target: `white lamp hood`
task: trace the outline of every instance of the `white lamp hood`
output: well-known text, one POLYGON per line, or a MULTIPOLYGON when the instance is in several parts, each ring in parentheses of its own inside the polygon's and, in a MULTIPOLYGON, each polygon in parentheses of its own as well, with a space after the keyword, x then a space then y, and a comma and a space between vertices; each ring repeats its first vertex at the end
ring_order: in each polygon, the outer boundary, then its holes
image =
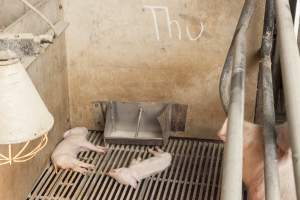
POLYGON ((15 54, 8 50, 0 51, 0 144, 12 144, 24 142, 38 138, 47 133, 52 128, 54 121, 53 117, 48 110, 24 68, 15 54))

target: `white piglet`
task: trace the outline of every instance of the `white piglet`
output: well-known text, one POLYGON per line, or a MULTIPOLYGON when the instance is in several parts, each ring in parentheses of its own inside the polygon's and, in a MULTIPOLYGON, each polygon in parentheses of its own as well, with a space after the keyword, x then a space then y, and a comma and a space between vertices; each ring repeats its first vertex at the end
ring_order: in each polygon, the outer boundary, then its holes
POLYGON ((56 173, 58 168, 67 169, 71 169, 80 173, 85 174, 89 169, 93 169, 96 167, 91 164, 85 163, 77 159, 77 154, 82 151, 89 150, 95 151, 100 153, 104 153, 107 151, 107 147, 96 146, 87 140, 88 130, 84 127, 76 127, 65 132, 63 136, 65 138, 57 146, 53 152, 51 156, 51 160, 55 168, 56 173))
POLYGON ((143 179, 151 176, 160 172, 161 172, 170 166, 172 159, 172 157, 170 153, 164 152, 160 149, 156 147, 156 150, 149 149, 148 152, 154 156, 144 160, 141 160, 141 158, 135 159, 132 160, 128 168, 124 167, 110 170, 107 174, 108 175, 117 180, 120 184, 130 185, 135 188, 137 187, 137 183, 143 179))

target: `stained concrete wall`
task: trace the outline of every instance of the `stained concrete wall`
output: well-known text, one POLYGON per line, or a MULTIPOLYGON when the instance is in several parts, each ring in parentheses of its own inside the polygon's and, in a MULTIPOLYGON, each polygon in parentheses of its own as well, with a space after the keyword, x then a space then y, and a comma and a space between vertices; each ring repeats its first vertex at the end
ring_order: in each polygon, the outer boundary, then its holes
MULTIPOLYGON (((51 154, 55 146, 62 138, 62 133, 66 130, 70 128, 69 115, 68 87, 65 38, 64 34, 62 34, 29 65, 27 71, 42 98, 55 119, 55 123, 53 129, 48 133, 49 139, 47 146, 30 161, 23 163, 15 163, 10 166, 8 165, 0 166, 0 200, 18 200, 25 199, 33 187, 34 181, 38 178, 48 162, 51 154)), ((12 24, 6 28, 6 32, 16 33, 23 32, 44 33, 50 28, 32 13, 27 13, 12 24)), ((49 16, 53 23, 56 23, 60 17, 58 5, 58 1, 51 0, 48 4, 43 4, 39 7, 49 16)), ((0 145, 0 153, 7 155, 9 147, 0 145)), ((12 146, 13 153, 17 152, 21 145, 12 146)), ((9 1, 4 1, 5 5, 1 5, 8 9, 11 5, 9 1)), ((36 145, 38 141, 34 141, 27 147, 31 149, 36 145)), ((9 15, 12 13, 5 10, 5 14, 9 15)), ((3 22, 1 16, 0 21, 3 22)), ((30 117, 30 113, 28 113, 28 117, 30 117)))
MULTIPOLYGON (((71 23, 66 35, 68 59, 69 85, 71 121, 72 126, 82 125, 94 128, 93 116, 91 110, 91 102, 103 100, 140 101, 159 101, 185 103, 189 105, 188 119, 186 136, 194 136, 204 138, 215 138, 215 132, 220 126, 225 116, 220 104, 218 93, 218 82, 222 66, 234 32, 244 0, 227 1, 219 0, 214 1, 206 0, 166 0, 160 1, 152 0, 142 1, 134 0, 130 1, 108 0, 97 1, 93 0, 64 0, 65 20, 71 23), (169 36, 168 24, 166 18, 168 12, 171 20, 177 20, 181 33, 180 39, 177 26, 174 21, 171 26, 172 37, 169 36), (153 10, 157 20, 159 37, 156 33, 153 14, 150 6, 157 6, 153 10), (193 42, 189 37, 186 28, 189 29, 191 37, 195 38, 202 31, 201 37, 193 42)), ((262 33, 263 9, 263 4, 259 1, 255 14, 250 26, 248 51, 249 65, 247 71, 247 88, 246 113, 247 119, 251 119, 253 116, 258 64, 256 56, 260 45, 260 37, 262 33)))
MULTIPOLYGON (((9 25, 25 13, 28 9, 20 0, 0 0, 0 30, 3 29, 9 25), (8 11, 10 12, 7 12, 8 11)), ((34 4, 39 3, 37 2, 41 0, 29 0, 30 3, 34 4)))

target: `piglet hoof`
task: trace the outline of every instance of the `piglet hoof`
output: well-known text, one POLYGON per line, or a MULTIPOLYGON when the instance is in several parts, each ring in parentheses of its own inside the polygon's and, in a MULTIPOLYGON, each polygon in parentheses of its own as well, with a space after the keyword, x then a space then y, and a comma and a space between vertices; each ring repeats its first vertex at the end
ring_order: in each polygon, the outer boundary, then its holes
POLYGON ((80 167, 77 167, 73 169, 74 171, 78 172, 83 175, 87 175, 88 174, 88 170, 84 168, 80 167))
POLYGON ((106 153, 107 152, 109 148, 108 147, 104 147, 102 146, 98 145, 96 146, 98 150, 98 152, 102 153, 106 153))
POLYGON ((155 149, 150 148, 152 149, 149 148, 148 151, 150 154, 154 155, 154 156, 159 154, 159 153, 163 151, 159 150, 161 151, 157 151, 155 147, 155 149))
POLYGON ((150 148, 148 148, 147 151, 151 154, 155 154, 156 153, 154 149, 150 148))
POLYGON ((141 160, 143 159, 139 156, 135 159, 139 162, 143 161, 141 160))
POLYGON ((80 167, 87 169, 94 170, 96 168, 95 165, 86 163, 82 163, 81 162, 80 167))
POLYGON ((162 153, 163 153, 162 149, 161 149, 157 146, 156 145, 155 149, 157 152, 162 153))

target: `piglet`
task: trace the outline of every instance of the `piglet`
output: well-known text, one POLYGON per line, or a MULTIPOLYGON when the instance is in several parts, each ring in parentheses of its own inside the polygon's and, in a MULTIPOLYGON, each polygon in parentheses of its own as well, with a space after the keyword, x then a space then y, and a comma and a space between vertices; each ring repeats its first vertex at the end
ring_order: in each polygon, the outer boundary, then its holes
POLYGON ((91 164, 85 163, 77 159, 77 154, 82 151, 89 150, 95 151, 100 153, 104 153, 107 151, 107 147, 96 146, 88 141, 87 138, 88 132, 87 128, 83 127, 76 127, 65 132, 63 136, 65 138, 57 146, 51 155, 51 159, 57 174, 58 168, 67 169, 71 169, 80 173, 85 174, 89 169, 93 169, 96 167, 91 164))
MULTIPOLYGON (((265 195, 264 170, 264 152, 263 133, 263 129, 262 127, 249 122, 244 121, 244 130, 243 153, 243 180, 246 186, 249 200, 265 200, 265 195)), ((281 199, 286 200, 296 200, 296 194, 291 153, 291 152, 288 140, 288 127, 286 122, 284 124, 276 126, 277 136, 278 167, 279 173, 280 189, 281 199)), ((227 126, 227 119, 223 125, 221 129, 218 133, 219 138, 226 142, 227 126)))
POLYGON ((144 160, 141 160, 141 158, 135 159, 133 159, 130 163, 129 167, 124 167, 110 170, 107 174, 108 175, 117 180, 120 184, 130 185, 134 188, 138 187, 137 186, 137 183, 143 179, 149 177, 162 171, 169 167, 171 163, 172 157, 170 153, 164 152, 160 149, 156 147, 156 150, 149 149, 148 152, 154 156, 144 160))

